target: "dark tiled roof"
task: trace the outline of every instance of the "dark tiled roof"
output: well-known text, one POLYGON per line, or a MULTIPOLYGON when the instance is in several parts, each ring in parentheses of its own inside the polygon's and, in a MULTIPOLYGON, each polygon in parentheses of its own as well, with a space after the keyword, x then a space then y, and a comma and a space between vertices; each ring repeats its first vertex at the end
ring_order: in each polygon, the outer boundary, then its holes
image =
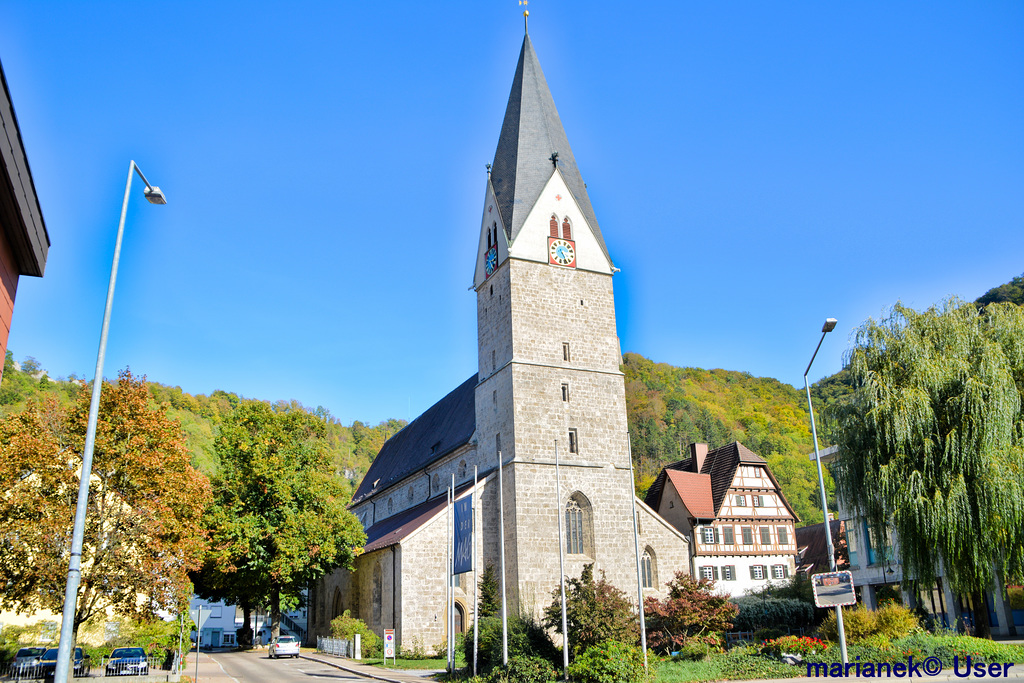
MULTIPOLYGON (((421 527, 445 509, 447 502, 447 496, 439 496, 386 519, 374 525, 367 530, 367 541, 364 547, 364 552, 373 552, 399 543, 415 530, 421 527)), ((460 497, 467 490, 472 487, 472 483, 467 483, 456 489, 456 498, 460 497)))
MULTIPOLYGON (((754 464, 764 466, 766 473, 778 492, 781 499, 792 516, 798 520, 796 513, 783 494, 780 486, 768 467, 766 461, 739 442, 735 442, 708 452, 699 473, 709 475, 711 479, 711 490, 714 509, 716 516, 735 477, 736 468, 741 464, 754 464)), ((660 504, 667 476, 668 470, 696 473, 695 460, 691 457, 667 465, 658 476, 649 489, 644 502, 657 511, 660 504)))
POLYGON ((709 475, 673 470, 666 470, 666 474, 670 482, 675 488, 691 516, 700 519, 713 519, 716 515, 712 497, 711 479, 709 475))
POLYGON ((475 430, 475 389, 479 379, 474 375, 385 442, 353 496, 352 504, 358 503, 364 498, 397 482, 443 457, 454 450, 468 443, 475 430))
POLYGON ((552 174, 552 153, 558 151, 558 167, 569 189, 583 213, 604 253, 608 255, 592 206, 538 59, 527 34, 524 39, 490 175, 502 221, 510 241, 514 241, 522 228, 528 213, 534 205, 552 174))
MULTIPOLYGON (((819 523, 795 529, 796 542, 800 559, 800 570, 811 574, 830 570, 828 555, 823 523, 819 523)), ((845 524, 843 520, 834 520, 829 523, 834 546, 839 549, 846 545, 845 524)), ((848 569, 848 563, 841 556, 837 561, 837 569, 848 569)))

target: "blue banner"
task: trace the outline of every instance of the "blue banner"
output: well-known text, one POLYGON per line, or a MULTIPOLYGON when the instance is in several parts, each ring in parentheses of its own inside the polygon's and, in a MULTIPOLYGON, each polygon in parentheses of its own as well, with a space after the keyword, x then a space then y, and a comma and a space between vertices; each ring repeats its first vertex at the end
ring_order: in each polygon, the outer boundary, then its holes
POLYGON ((473 536, 472 493, 470 495, 455 502, 454 519, 454 562, 453 575, 473 571, 473 555, 472 550, 473 536))

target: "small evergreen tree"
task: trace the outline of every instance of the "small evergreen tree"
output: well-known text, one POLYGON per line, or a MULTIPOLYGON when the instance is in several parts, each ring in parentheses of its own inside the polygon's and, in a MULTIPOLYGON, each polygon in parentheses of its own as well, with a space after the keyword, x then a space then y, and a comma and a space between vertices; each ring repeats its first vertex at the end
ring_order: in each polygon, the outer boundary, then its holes
POLYGON ((479 589, 480 593, 479 618, 499 615, 501 607, 500 586, 493 565, 489 563, 484 570, 480 579, 479 589))

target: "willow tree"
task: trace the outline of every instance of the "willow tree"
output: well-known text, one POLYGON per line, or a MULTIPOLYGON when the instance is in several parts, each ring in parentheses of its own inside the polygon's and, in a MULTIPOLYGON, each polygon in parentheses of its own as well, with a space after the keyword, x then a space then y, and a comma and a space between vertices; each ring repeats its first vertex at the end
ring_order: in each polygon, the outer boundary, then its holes
POLYGON ((882 539, 889 530, 895 533, 905 577, 931 585, 940 570, 953 591, 973 597, 978 635, 989 635, 987 605, 982 595, 997 576, 1005 582, 1024 581, 1024 421, 1021 414, 1024 385, 1024 309, 1010 304, 994 304, 982 309, 954 299, 920 313, 897 303, 884 321, 868 320, 858 331, 846 364, 852 374, 855 390, 836 410, 839 455, 835 472, 839 489, 882 539))

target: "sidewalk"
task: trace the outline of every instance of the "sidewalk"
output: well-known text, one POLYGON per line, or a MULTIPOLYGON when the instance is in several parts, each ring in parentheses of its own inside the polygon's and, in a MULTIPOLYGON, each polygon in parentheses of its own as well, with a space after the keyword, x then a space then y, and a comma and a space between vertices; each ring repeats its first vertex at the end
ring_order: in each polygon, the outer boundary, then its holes
POLYGON ((423 683, 431 680, 437 670, 397 670, 363 664, 351 659, 329 655, 325 655, 312 652, 308 653, 302 652, 299 657, 337 668, 358 675, 388 683, 423 683))
MULTIPOLYGON (((227 674, 216 660, 212 659, 211 654, 217 654, 218 650, 200 652, 198 656, 198 678, 201 683, 238 683, 237 679, 227 674)), ((187 663, 180 676, 188 676, 193 682, 196 678, 196 651, 189 651, 187 655, 187 663)))

